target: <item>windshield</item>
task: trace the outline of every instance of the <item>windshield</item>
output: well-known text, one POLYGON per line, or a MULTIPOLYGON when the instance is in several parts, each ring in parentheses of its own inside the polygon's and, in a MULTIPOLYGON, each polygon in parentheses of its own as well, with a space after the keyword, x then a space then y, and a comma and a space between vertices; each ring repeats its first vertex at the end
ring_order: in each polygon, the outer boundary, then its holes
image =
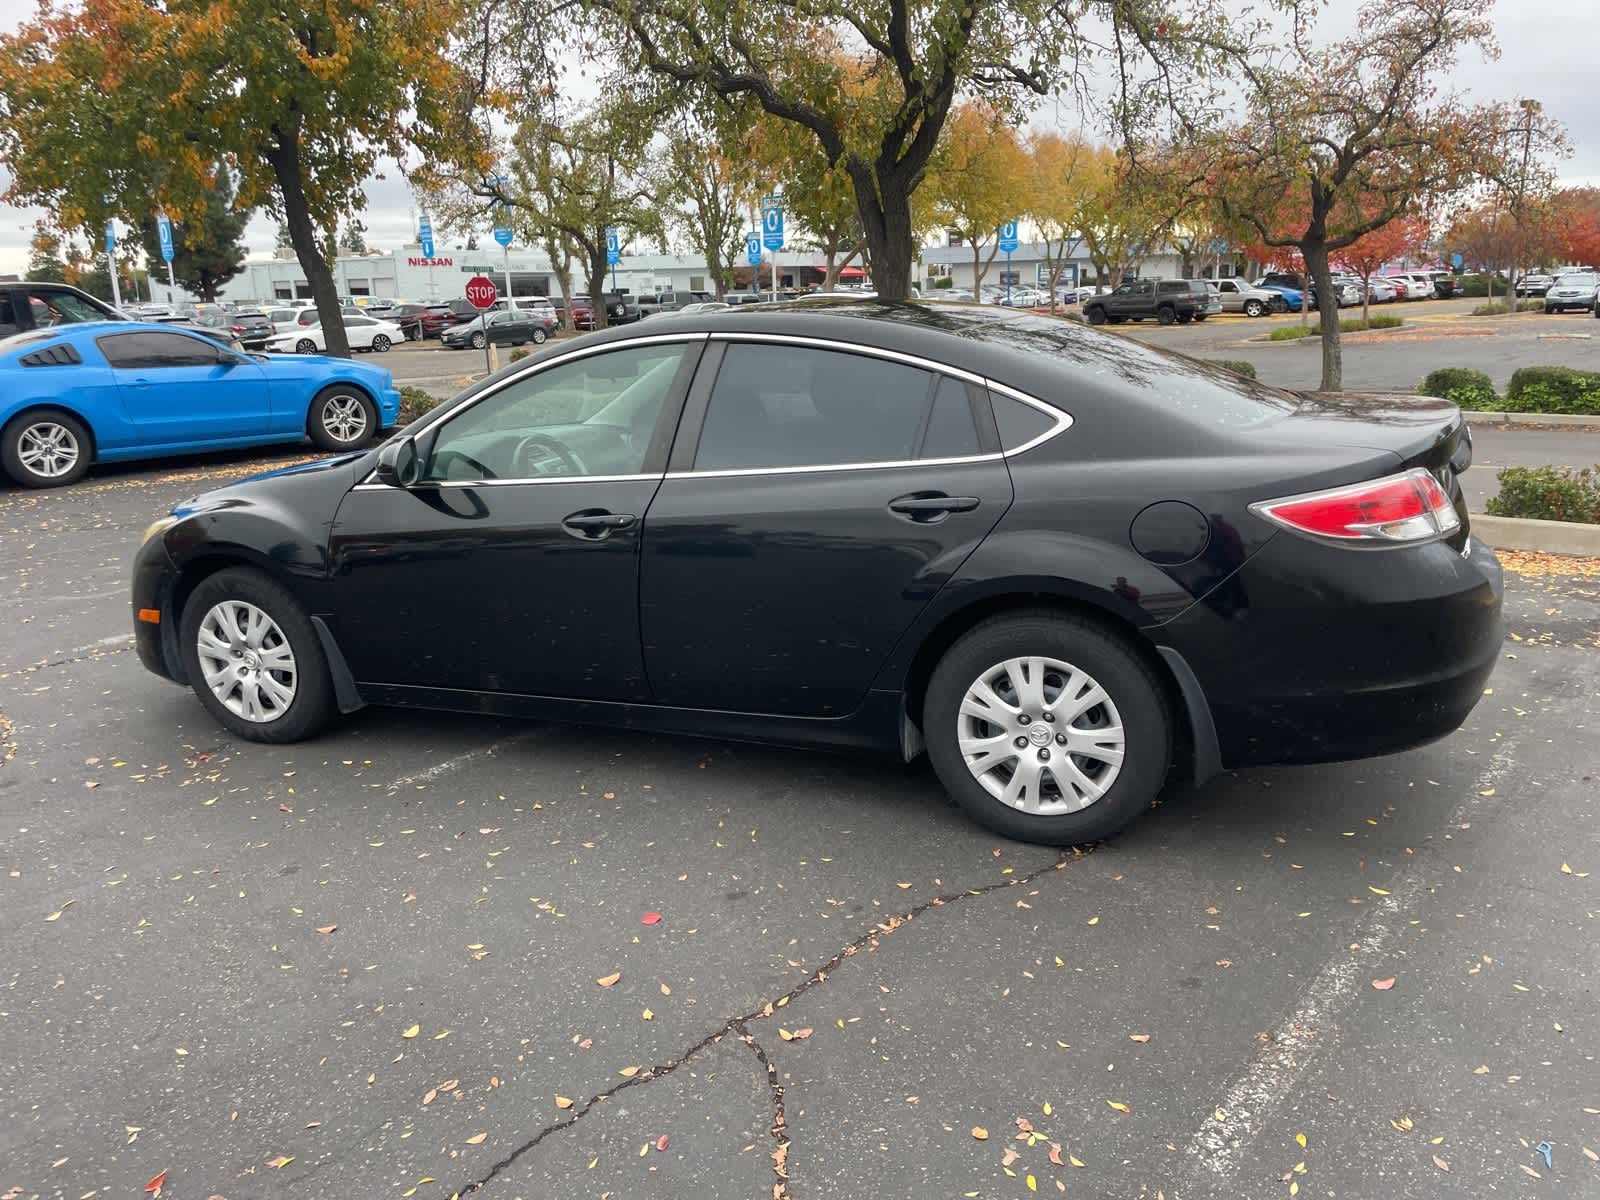
POLYGON ((1596 287, 1600 282, 1600 276, 1593 273, 1575 273, 1562 276, 1559 282, 1564 287, 1596 287))

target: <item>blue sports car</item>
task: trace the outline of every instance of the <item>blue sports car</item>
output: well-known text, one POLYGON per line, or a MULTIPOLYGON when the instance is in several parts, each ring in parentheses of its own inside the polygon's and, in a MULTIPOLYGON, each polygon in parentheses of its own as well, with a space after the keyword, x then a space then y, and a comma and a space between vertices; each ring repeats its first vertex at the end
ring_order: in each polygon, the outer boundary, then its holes
POLYGON ((0 464, 11 478, 27 487, 57 487, 79 479, 93 462, 106 462, 297 440, 308 436, 320 448, 333 451, 352 450, 395 424, 401 401, 390 371, 338 358, 317 356, 265 357, 236 352, 197 334, 160 324, 105 320, 42 328, 0 339, 0 464))

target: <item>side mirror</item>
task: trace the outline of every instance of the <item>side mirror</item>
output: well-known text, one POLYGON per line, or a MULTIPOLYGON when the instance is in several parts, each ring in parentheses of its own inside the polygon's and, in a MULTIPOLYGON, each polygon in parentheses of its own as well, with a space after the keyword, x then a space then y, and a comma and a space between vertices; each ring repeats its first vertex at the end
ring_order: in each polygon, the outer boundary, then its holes
POLYGON ((380 450, 374 472, 379 481, 391 487, 406 488, 418 483, 421 473, 421 464, 413 437, 404 437, 385 444, 380 450))

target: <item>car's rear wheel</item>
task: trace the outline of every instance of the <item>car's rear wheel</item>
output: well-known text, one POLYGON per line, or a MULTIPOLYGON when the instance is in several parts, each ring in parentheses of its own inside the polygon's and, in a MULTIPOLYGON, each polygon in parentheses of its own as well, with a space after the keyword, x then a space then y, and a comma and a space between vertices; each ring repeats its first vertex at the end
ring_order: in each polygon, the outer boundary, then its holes
POLYGON ((277 743, 297 741, 315 733, 328 723, 335 711, 331 678, 325 654, 308 617, 293 596, 270 576, 251 568, 228 568, 204 579, 189 596, 180 621, 180 650, 192 688, 211 715, 234 734, 251 741, 277 743))
POLYGON ((1249 317, 1255 318, 1263 316, 1266 310, 1262 302, 1258 300, 1252 299, 1245 302, 1243 309, 1244 313, 1249 317))
POLYGON ((535 329, 532 334, 532 340, 536 345, 543 344, 547 339, 548 335, 544 329, 535 329))
POLYGON ((933 671, 923 708, 923 733, 934 768, 949 793, 974 819, 1004 836, 1055 845, 1079 844, 1105 837, 1130 823, 1150 805, 1164 783, 1171 757, 1171 723, 1163 691, 1151 668, 1120 638, 1090 618, 1043 610, 996 617, 973 628, 948 650, 933 671))
POLYGON ((295 348, 297 353, 310 354, 317 352, 317 347, 314 340, 307 338, 302 338, 297 341, 295 348))
POLYGON ((392 343, 388 337, 379 333, 373 337, 370 347, 372 351, 382 353, 390 350, 392 343))
POLYGON ((365 443, 377 429, 376 413, 372 402, 366 395, 351 387, 336 385, 318 394, 311 407, 308 431, 313 442, 322 449, 336 452, 354 449, 365 443))
POLYGON ((33 489, 63 486, 75 482, 85 474, 91 464, 92 450, 90 435, 82 423, 66 413, 53 411, 22 413, 8 423, 0 437, 0 458, 6 473, 19 484, 33 489))
POLYGON ((1091 306, 1085 312, 1085 317, 1089 324, 1094 325, 1101 325, 1107 322, 1107 315, 1104 309, 1098 306, 1091 306))
POLYGON ((1156 314, 1158 322, 1162 325, 1170 325, 1176 320, 1177 315, 1174 309, 1170 306, 1163 306, 1158 309, 1156 314))
POLYGON ((1178 314, 1176 318, 1178 323, 1185 324, 1197 319, 1201 319, 1200 314, 1178 314))

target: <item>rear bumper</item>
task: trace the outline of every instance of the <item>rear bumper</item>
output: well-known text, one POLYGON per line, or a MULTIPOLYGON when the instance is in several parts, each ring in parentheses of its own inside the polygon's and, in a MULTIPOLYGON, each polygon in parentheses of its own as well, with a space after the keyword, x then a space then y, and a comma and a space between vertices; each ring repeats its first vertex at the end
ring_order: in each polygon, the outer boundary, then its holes
POLYGON ((1459 727, 1477 703, 1500 652, 1503 575, 1491 550, 1473 539, 1462 553, 1442 542, 1403 550, 1364 552, 1328 548, 1282 534, 1207 598, 1153 633, 1185 657, 1204 691, 1216 729, 1224 767, 1334 761, 1392 753, 1442 738, 1459 727))

